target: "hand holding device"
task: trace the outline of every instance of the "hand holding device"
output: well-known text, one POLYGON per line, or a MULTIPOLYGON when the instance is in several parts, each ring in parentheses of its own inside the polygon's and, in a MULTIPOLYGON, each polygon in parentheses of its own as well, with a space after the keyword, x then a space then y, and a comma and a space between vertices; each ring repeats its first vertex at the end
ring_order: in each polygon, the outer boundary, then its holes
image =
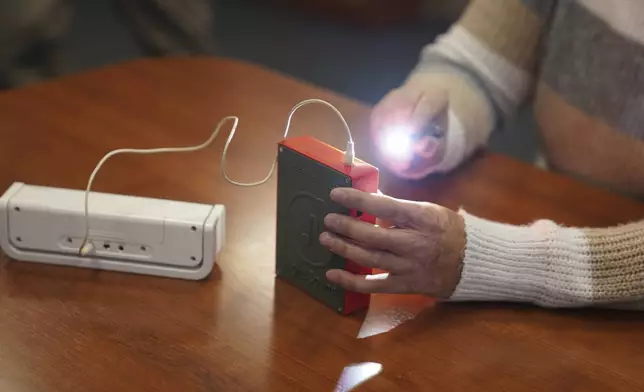
POLYGON ((389 293, 422 294, 437 298, 449 298, 459 283, 462 263, 466 241, 464 219, 456 212, 435 204, 396 199, 380 194, 364 192, 349 188, 336 188, 329 194, 333 201, 346 208, 355 209, 391 222, 394 226, 390 228, 375 226, 345 215, 331 214, 326 216, 325 223, 327 230, 320 236, 320 243, 336 254, 349 259, 363 267, 384 270, 389 273, 375 275, 358 275, 346 270, 334 269, 327 272, 327 279, 347 290, 363 293, 389 293))

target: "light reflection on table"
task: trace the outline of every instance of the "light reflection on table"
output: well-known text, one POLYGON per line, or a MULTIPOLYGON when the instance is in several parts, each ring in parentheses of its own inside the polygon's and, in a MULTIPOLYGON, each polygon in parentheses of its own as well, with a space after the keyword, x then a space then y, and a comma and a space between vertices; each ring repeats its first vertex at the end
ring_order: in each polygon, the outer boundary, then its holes
POLYGON ((435 305, 435 300, 419 295, 373 294, 371 297, 371 303, 357 337, 360 339, 366 338, 388 332, 408 321, 412 320, 423 311, 435 305))
POLYGON ((349 392, 365 382, 381 373, 383 368, 381 364, 373 362, 363 362, 346 366, 343 370, 339 380, 334 391, 337 392, 349 392))

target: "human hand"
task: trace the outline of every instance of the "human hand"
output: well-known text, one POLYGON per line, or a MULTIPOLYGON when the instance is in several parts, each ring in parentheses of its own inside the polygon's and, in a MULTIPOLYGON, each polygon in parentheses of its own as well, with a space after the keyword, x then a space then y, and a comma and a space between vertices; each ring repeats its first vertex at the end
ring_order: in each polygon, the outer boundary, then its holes
POLYGON ((448 128, 448 93, 440 86, 413 77, 402 86, 391 91, 374 107, 371 116, 371 130, 382 159, 383 163, 395 173, 405 178, 420 178, 437 170, 445 155, 445 134, 448 128))
POLYGON ((449 298, 460 280, 460 272, 466 240, 464 220, 458 213, 435 204, 395 199, 381 194, 370 194, 350 188, 336 188, 331 193, 331 199, 342 206, 361 211, 392 223, 394 227, 386 228, 373 225, 345 215, 330 214, 324 219, 327 230, 320 235, 320 243, 334 253, 367 267, 388 271, 388 275, 381 276, 373 275, 368 276, 356 275, 344 270, 329 270, 326 275, 328 280, 348 290, 366 293, 408 293, 422 294, 437 298, 449 298))

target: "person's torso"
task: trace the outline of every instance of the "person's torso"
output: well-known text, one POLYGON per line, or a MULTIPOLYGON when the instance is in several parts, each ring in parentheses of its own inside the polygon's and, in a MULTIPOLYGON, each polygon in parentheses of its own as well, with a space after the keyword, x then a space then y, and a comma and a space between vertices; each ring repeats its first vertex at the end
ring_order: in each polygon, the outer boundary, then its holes
POLYGON ((546 157, 553 168, 599 183, 609 183, 614 188, 644 195, 644 0, 557 0, 544 20, 545 26, 540 58, 535 103, 535 116, 540 126, 546 157))

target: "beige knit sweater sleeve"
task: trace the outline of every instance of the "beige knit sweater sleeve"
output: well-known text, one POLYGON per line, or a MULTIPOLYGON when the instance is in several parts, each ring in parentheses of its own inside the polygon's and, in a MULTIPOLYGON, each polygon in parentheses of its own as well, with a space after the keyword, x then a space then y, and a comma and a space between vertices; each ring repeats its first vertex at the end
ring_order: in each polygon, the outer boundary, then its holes
POLYGON ((466 223, 467 242, 461 280, 451 299, 455 301, 505 301, 530 303, 547 307, 575 307, 594 306, 636 308, 644 308, 644 232, 644 221, 608 228, 579 228, 565 227, 548 220, 541 220, 529 225, 517 226, 488 221, 461 211, 466 223))
POLYGON ((448 93, 449 109, 449 118, 446 136, 446 152, 443 162, 425 172, 415 173, 413 177, 422 177, 432 171, 446 172, 451 171, 488 142, 490 134, 512 116, 520 105, 526 101, 534 87, 535 71, 541 38, 544 31, 545 16, 552 0, 472 0, 461 18, 444 34, 423 49, 420 60, 406 82, 410 88, 422 91, 441 89, 448 93))
MULTIPOLYGON (((644 305, 644 222, 599 229, 564 227, 546 219, 522 227, 485 220, 462 211, 466 224, 467 242, 461 280, 451 299, 455 301, 509 301, 524 302, 549 307, 571 307, 594 306, 629 307, 644 305)), ((529 95, 534 86, 534 75, 539 53, 539 45, 553 4, 552 0, 472 0, 461 19, 444 35, 424 49, 422 58, 410 80, 425 88, 440 87, 448 91, 452 118, 447 134, 447 154, 441 168, 451 170, 486 141, 491 131, 504 119, 510 117, 529 95)))

